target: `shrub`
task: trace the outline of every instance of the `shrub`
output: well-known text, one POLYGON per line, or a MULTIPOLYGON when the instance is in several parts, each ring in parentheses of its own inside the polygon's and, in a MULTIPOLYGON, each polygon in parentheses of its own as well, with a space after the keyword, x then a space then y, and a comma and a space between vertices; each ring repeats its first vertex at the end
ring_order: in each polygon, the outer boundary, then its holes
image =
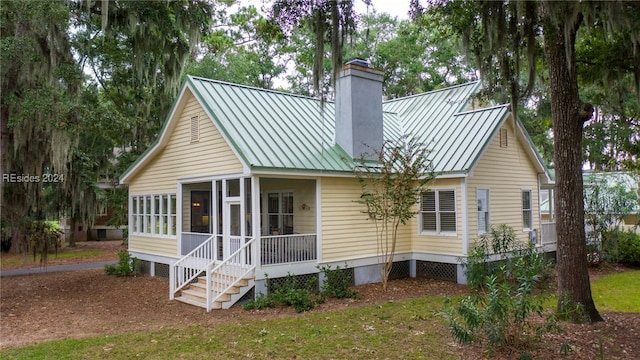
POLYGON ((276 304, 274 300, 270 297, 262 293, 258 293, 255 299, 250 301, 243 305, 244 310, 260 309, 267 308, 275 308, 276 304))
POLYGON ((350 287, 350 279, 345 271, 347 268, 346 262, 344 268, 337 266, 333 270, 330 265, 319 267, 318 268, 325 276, 325 280, 322 285, 321 296, 325 297, 346 298, 353 298, 357 297, 358 293, 350 287))
POLYGON ((141 264, 140 260, 136 258, 132 258, 128 252, 124 250, 120 250, 118 253, 119 261, 117 264, 111 264, 105 265, 105 272, 107 275, 128 276, 140 273, 141 264))
POLYGON ((542 316, 544 296, 536 296, 536 291, 546 285, 546 279, 550 278, 550 265, 531 243, 523 244, 518 243, 513 229, 503 224, 498 229, 492 226, 489 233, 481 237, 477 245, 470 253, 464 265, 467 278, 472 294, 455 302, 449 299, 445 299, 444 315, 448 321, 450 330, 457 341, 464 343, 479 341, 487 341, 493 345, 521 344, 539 337, 544 331, 548 331, 547 323, 532 320, 532 315, 542 316))
POLYGON ((276 303, 282 304, 286 306, 293 306, 297 312, 301 312, 310 310, 314 308, 316 304, 312 297, 313 291, 312 292, 313 285, 318 279, 314 277, 308 280, 306 284, 300 284, 297 278, 293 274, 289 273, 282 284, 275 285, 273 290, 270 294, 276 303))
POLYGON ((619 257, 618 261, 626 264, 640 266, 640 234, 635 233, 630 231, 625 232, 620 232, 617 240, 618 244, 618 255, 619 257))

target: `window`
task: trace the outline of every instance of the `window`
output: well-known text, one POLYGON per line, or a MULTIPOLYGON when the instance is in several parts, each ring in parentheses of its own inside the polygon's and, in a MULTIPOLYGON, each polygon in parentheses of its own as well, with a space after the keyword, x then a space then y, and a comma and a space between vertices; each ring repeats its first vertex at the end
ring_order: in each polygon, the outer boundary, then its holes
POLYGON ((527 230, 532 228, 532 201, 531 190, 523 190, 522 193, 522 206, 523 228, 527 230))
POLYGON ((97 205, 96 208, 96 216, 98 216, 102 217, 107 215, 107 205, 105 200, 103 199, 101 199, 97 205))
POLYGON ((421 232, 448 233, 456 233, 456 215, 455 190, 439 190, 431 191, 431 190, 422 194, 420 215, 421 217, 421 232))
POLYGON ((134 233, 155 236, 165 236, 170 235, 172 236, 176 234, 176 194, 153 194, 155 195, 132 196, 132 212, 130 217, 131 225, 131 231, 134 233))
POLYGON ((477 189, 477 197, 478 219, 478 234, 483 234, 487 232, 490 226, 489 223, 489 189, 477 189))
POLYGON ((293 234, 293 192, 284 192, 280 193, 276 192, 271 192, 267 194, 267 223, 269 234, 279 235, 280 234, 293 234))

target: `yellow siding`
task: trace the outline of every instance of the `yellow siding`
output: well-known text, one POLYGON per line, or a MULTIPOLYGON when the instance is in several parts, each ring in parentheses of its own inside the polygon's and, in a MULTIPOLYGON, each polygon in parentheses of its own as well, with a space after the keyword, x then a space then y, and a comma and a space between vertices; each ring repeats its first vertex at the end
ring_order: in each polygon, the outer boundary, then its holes
MULTIPOLYGON (((323 178, 321 183, 322 229, 322 261, 336 261, 378 255, 375 224, 362 212, 367 209, 357 202, 361 193, 361 186, 355 178, 323 178)), ((399 232, 396 252, 410 251, 411 239, 409 235, 413 229, 406 225, 399 232)))
MULTIPOLYGON (((261 210, 263 227, 267 224, 266 213, 267 200, 266 197, 268 192, 293 192, 294 212, 294 232, 302 234, 312 233, 316 233, 316 223, 317 205, 315 199, 315 195, 316 189, 314 180, 280 179, 270 179, 264 178, 260 180, 260 186, 263 208, 261 210)), ((267 233, 267 229, 263 228, 263 233, 267 233)))
POLYGON ((462 255, 463 242, 462 237, 463 235, 461 230, 463 224, 461 183, 461 178, 451 178, 449 179, 436 179, 427 185, 428 189, 432 190, 447 189, 455 189, 456 209, 456 223, 457 231, 456 235, 426 235, 420 233, 419 215, 416 215, 412 220, 409 225, 414 232, 414 236, 412 240, 413 252, 420 252, 436 254, 451 255, 462 255))
POLYGON ((185 105, 173 129, 168 129, 170 138, 165 148, 151 160, 138 173, 130 182, 129 187, 130 194, 145 194, 169 192, 175 193, 177 188, 177 179, 192 176, 203 176, 236 172, 241 172, 243 168, 241 163, 195 98, 187 89, 184 95, 185 105), (198 142, 191 143, 191 119, 194 115, 199 117, 200 136, 198 142))
MULTIPOLYGON (((195 98, 187 89, 181 101, 185 103, 183 107, 178 107, 177 119, 173 118, 168 129, 168 143, 161 151, 152 158, 147 160, 147 164, 129 181, 129 195, 164 193, 177 193, 177 179, 192 176, 205 176, 235 172, 241 172, 243 168, 241 163, 195 98), (194 115, 199 117, 199 141, 191 143, 191 119, 194 115)), ((129 250, 153 254, 169 256, 177 256, 177 239, 143 236, 131 234, 129 241, 129 250)), ((189 220, 186 215, 182 224, 188 228, 189 220)), ((182 195, 186 202, 190 200, 187 193, 182 195)), ((184 214, 190 213, 186 210, 184 214)))
POLYGON ((177 245, 177 240, 174 238, 167 238, 144 236, 134 235, 130 235, 129 240, 129 250, 139 252, 156 255, 172 257, 176 257, 178 252, 177 245))
POLYGON ((469 210, 469 238, 470 246, 478 239, 477 220, 477 203, 476 190, 480 188, 489 189, 489 213, 490 223, 495 225, 506 224, 514 228, 520 240, 528 240, 529 233, 523 229, 522 208, 522 190, 531 190, 532 198, 532 220, 533 228, 539 230, 538 174, 531 159, 525 151, 524 147, 529 145, 518 142, 515 135, 512 120, 508 119, 502 127, 507 129, 508 137, 508 147, 504 148, 500 147, 500 139, 498 133, 480 159, 468 180, 469 210))

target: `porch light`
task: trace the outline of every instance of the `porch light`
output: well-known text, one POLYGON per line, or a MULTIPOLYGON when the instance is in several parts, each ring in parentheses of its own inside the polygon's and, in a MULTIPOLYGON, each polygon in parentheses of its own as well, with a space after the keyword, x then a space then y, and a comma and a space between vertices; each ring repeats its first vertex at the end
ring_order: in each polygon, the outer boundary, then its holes
POLYGON ((200 207, 201 205, 201 203, 199 202, 193 202, 192 205, 192 207, 200 207))

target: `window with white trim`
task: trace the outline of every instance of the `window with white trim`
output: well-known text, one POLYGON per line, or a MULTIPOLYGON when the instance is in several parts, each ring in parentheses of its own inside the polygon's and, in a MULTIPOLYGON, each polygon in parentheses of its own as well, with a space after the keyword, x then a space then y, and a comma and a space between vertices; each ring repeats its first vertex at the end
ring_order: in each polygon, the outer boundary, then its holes
POLYGON ((532 228, 532 194, 531 190, 522 190, 522 209, 523 229, 528 230, 532 228))
POLYGON ((486 233, 489 229, 490 225, 489 220, 489 189, 477 189, 477 198, 478 220, 478 234, 482 234, 486 233))
POLYGON ((429 190, 421 194, 421 207, 420 216, 421 232, 454 234, 457 230, 456 225, 456 211, 455 190, 429 190))
POLYGON ((292 234, 293 232, 293 192, 269 192, 267 195, 267 225, 269 233, 273 235, 292 234))
POLYGON ((132 206, 132 212, 130 216, 131 226, 131 231, 135 234, 140 234, 154 236, 174 236, 176 233, 176 194, 154 194, 152 195, 131 196, 132 206))

